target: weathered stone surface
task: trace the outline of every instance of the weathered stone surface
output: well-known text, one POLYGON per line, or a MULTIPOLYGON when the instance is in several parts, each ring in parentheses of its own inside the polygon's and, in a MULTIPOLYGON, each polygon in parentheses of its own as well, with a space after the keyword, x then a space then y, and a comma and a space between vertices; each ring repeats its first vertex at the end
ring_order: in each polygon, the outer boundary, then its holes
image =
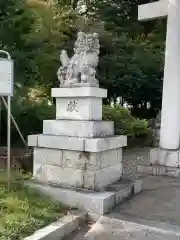
POLYGON ((38 147, 48 148, 57 149, 68 149, 73 150, 84 151, 84 138, 69 137, 63 136, 38 135, 38 147))
POLYGON ((85 151, 90 152, 99 152, 108 150, 118 148, 123 147, 127 145, 127 137, 122 135, 121 136, 117 136, 105 138, 86 139, 85 140, 85 151))
POLYGON ((122 174, 122 164, 118 164, 109 167, 98 170, 93 172, 94 171, 87 171, 85 172, 84 181, 84 187, 90 189, 94 189, 98 190, 102 189, 107 186, 117 181, 121 178, 122 174))
MULTIPOLYGON (((73 178, 72 176, 70 185, 69 180, 68 169, 70 169, 69 171, 76 176, 75 172, 80 173, 79 169, 84 177, 82 186, 85 188, 92 189, 99 189, 103 188, 112 183, 120 179, 122 175, 122 149, 115 149, 107 151, 96 153, 90 153, 78 151, 63 150, 43 148, 34 148, 34 167, 33 174, 35 178, 41 181, 46 181, 55 182, 61 184, 69 185, 73 186, 73 178), (59 173, 62 176, 57 177, 59 173), (60 179, 66 176, 64 180, 60 179)), ((74 186, 77 186, 76 179, 74 177, 74 186)))
POLYGON ((62 150, 59 150, 55 149, 57 150, 46 148, 34 148, 34 163, 39 163, 45 165, 51 165, 58 166, 62 166, 63 163, 62 159, 63 161, 62 154, 62 150))
POLYGON ((118 164, 122 163, 122 148, 118 148, 116 149, 110 150, 103 152, 101 152, 100 160, 101 162, 101 169, 105 168, 118 164))
POLYGON ((69 120, 46 120, 44 121, 43 122, 43 134, 52 135, 72 136, 77 137, 85 137, 89 138, 100 137, 110 136, 114 135, 114 123, 110 121, 86 121, 80 120, 82 121, 75 120, 77 121, 69 120))
POLYGON ((44 148, 37 148, 37 146, 34 150, 34 161, 37 163, 43 164, 60 166, 72 168, 76 169, 84 169, 84 165, 86 164, 86 169, 91 170, 97 170, 109 167, 115 165, 116 165, 122 162, 122 148, 105 151, 97 153, 87 153, 79 151, 63 150, 44 148))
POLYGON ((83 170, 68 168, 64 168, 56 166, 45 165, 39 164, 35 164, 33 177, 41 182, 46 183, 53 183, 59 185, 71 186, 78 187, 83 187, 84 177, 83 179, 84 172, 83 170))
POLYGON ((115 165, 120 164, 122 161, 122 148, 110 150, 97 153, 90 153, 89 156, 86 166, 87 170, 92 171, 102 169, 115 165))
POLYGON ((99 82, 96 78, 96 68, 98 64, 99 60, 100 47, 99 40, 99 35, 96 33, 85 33, 80 31, 77 35, 77 39, 75 43, 73 48, 74 52, 73 56, 69 59, 68 55, 66 50, 61 50, 60 60, 61 62, 61 66, 58 71, 57 74, 58 78, 60 82, 60 86, 69 85, 73 85, 79 83, 88 83, 92 85, 90 86, 95 86, 99 84, 99 82))
POLYGON ((138 172, 140 172, 146 174, 157 176, 168 176, 173 177, 180 178, 180 168, 171 167, 165 166, 158 166, 154 165, 150 166, 151 165, 147 165, 145 166, 138 166, 137 168, 138 172))
MULTIPOLYGON (((44 135, 40 134, 38 135, 30 135, 31 137, 29 138, 34 138, 34 139, 33 143, 32 141, 30 142, 34 147, 49 148, 56 149, 77 151, 92 152, 101 152, 109 150, 121 148, 127 145, 127 137, 125 136, 117 136, 105 138, 93 138, 91 139, 74 137, 62 136, 44 135)), ((120 155, 121 157, 121 152, 120 155)))
POLYGON ((92 153, 94 152, 88 154, 87 152, 87 156, 86 169, 90 171, 94 171, 93 172, 100 169, 101 167, 101 162, 100 157, 101 159, 101 153, 92 153))
POLYGON ((77 98, 81 97, 85 99, 89 97, 102 98, 106 98, 107 96, 107 91, 108 90, 94 87, 76 87, 74 88, 52 88, 51 96, 57 98, 70 98, 77 97, 77 98))
POLYGON ((85 168, 87 161, 87 156, 84 152, 72 151, 67 150, 63 150, 63 167, 66 168, 71 168, 76 169, 85 170, 85 168))
POLYGON ((67 188, 54 187, 49 185, 45 185, 33 182, 34 181, 27 182, 28 185, 41 191, 45 193, 59 201, 69 206, 74 207, 85 210, 89 212, 96 213, 101 215, 106 213, 114 207, 115 205, 120 203, 120 201, 116 202, 116 194, 120 194, 118 193, 122 191, 122 189, 130 188, 133 189, 136 182, 136 179, 135 181, 131 181, 127 184, 128 183, 122 183, 121 185, 121 180, 118 187, 113 185, 111 190, 107 191, 94 192, 86 191, 81 190, 81 191, 76 190, 67 188))
POLYGON ((132 192, 132 185, 129 185, 129 186, 123 189, 121 189, 118 193, 117 191, 116 198, 116 203, 119 204, 123 202, 124 200, 128 198, 128 196, 130 196, 132 192))
POLYGON ((76 120, 102 120, 102 100, 101 98, 93 97, 86 98, 76 97, 70 97, 68 98, 57 98, 56 101, 56 119, 76 120))
POLYGON ((154 165, 162 165, 172 167, 179 167, 180 165, 180 150, 168 150, 159 148, 155 148, 150 151, 150 163, 154 165))

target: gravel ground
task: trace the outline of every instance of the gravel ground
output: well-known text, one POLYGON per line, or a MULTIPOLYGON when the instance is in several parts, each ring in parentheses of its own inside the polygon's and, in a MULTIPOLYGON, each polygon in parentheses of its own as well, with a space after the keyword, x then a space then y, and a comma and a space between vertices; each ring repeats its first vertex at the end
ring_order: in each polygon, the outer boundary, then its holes
POLYGON ((149 147, 146 147, 142 148, 136 148, 128 149, 124 150, 123 157, 123 162, 124 176, 126 176, 132 178, 140 176, 142 176, 141 174, 136 171, 137 164, 138 165, 148 165, 149 161, 149 155, 150 149, 149 147))

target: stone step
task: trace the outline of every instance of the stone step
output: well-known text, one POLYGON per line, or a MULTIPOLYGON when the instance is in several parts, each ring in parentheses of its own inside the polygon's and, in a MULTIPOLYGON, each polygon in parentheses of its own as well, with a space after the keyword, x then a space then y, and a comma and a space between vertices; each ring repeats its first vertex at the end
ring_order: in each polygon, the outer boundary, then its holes
POLYGON ((43 134, 60 136, 67 136, 87 138, 103 137, 112 136, 114 135, 114 122, 110 121, 93 121, 73 120, 44 120, 43 123, 43 134))
POLYGON ((24 183, 28 186, 34 188, 43 193, 48 195, 53 198, 71 207, 74 207, 92 213, 99 215, 102 215, 108 212, 117 205, 124 202, 124 200, 136 195, 142 191, 142 180, 138 179, 134 180, 121 178, 122 179, 101 191, 92 191, 80 188, 66 187, 60 186, 56 184, 44 184, 33 181, 34 180, 27 181, 24 183))
POLYGON ((171 230, 158 228, 136 223, 108 217, 101 217, 93 226, 86 235, 85 234, 84 240, 171 240, 178 240, 180 235, 180 231, 176 230, 171 230))

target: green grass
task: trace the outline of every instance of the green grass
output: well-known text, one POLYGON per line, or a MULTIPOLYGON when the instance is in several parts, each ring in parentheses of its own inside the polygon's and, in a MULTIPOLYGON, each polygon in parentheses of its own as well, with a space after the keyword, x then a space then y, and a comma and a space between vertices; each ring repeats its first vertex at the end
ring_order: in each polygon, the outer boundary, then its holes
POLYGON ((6 172, 0 172, 0 240, 19 240, 25 237, 30 235, 38 229, 56 220, 64 215, 67 209, 61 204, 41 194, 35 190, 23 185, 23 181, 25 176, 18 172, 13 172, 11 188, 9 192, 8 190, 6 176, 6 172))

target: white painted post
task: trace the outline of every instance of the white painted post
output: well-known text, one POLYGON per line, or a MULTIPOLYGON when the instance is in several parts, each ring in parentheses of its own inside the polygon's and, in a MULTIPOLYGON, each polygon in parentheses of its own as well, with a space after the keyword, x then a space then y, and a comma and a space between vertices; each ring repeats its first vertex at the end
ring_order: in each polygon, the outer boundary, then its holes
POLYGON ((164 77, 163 86, 162 111, 161 122, 160 145, 161 148, 170 149, 175 150, 179 148, 180 138, 180 0, 169 0, 168 8, 167 31, 165 59, 164 77))

